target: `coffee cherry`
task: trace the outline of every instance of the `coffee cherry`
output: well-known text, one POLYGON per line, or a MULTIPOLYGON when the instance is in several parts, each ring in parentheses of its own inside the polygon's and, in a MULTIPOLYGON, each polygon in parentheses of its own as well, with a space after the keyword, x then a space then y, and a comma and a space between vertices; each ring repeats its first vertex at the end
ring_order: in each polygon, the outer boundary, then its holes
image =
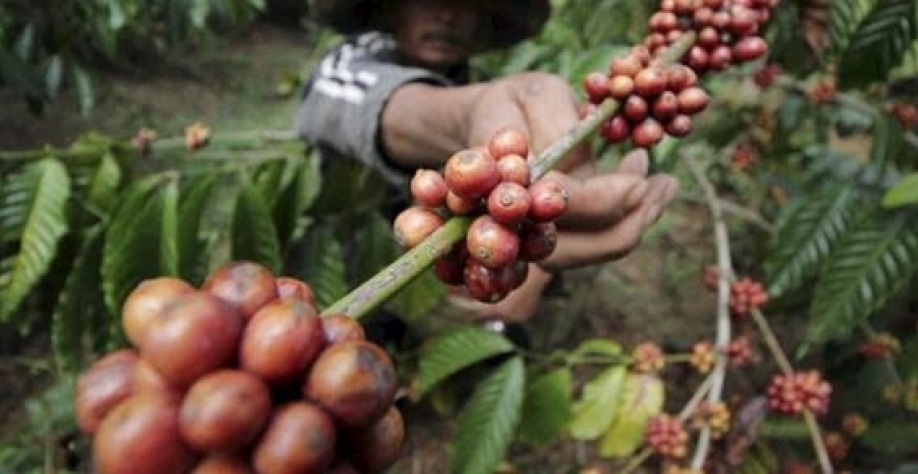
POLYGON ((678 113, 678 102, 675 93, 668 91, 664 91, 653 103, 651 108, 653 117, 660 122, 665 122, 670 120, 678 113))
POLYGON ((740 61, 749 61, 757 59, 765 55, 768 51, 768 47, 767 43, 763 38, 756 36, 749 36, 740 40, 733 46, 732 53, 735 58, 740 61))
POLYGON ((707 50, 711 50, 720 44, 720 34, 716 28, 708 26, 698 31, 697 44, 707 50))
POLYGON ((742 317, 748 315, 752 309, 758 308, 765 304, 770 299, 762 284, 747 277, 739 280, 731 286, 729 303, 730 307, 731 315, 735 317, 742 317))
POLYGON ((600 135, 611 143, 618 143, 623 141, 631 135, 631 127, 627 119, 620 115, 616 115, 611 118, 603 122, 600 126, 600 135))
POLYGON ((634 56, 624 56, 622 57, 614 58, 610 64, 610 75, 614 77, 621 76, 633 78, 643 69, 643 65, 640 59, 634 56))
POLYGON ((711 25, 713 20, 714 10, 708 7, 699 7, 693 14, 693 26, 696 28, 703 28, 707 27, 711 25))
POLYGON ((514 270, 510 267, 505 267, 498 269, 492 269, 471 257, 466 263, 464 274, 464 283, 469 296, 479 301, 487 303, 494 303, 503 299, 512 289, 512 284, 515 280, 512 273, 508 274, 514 270))
POLYGON ((708 66, 709 56, 706 50, 701 47, 696 45, 697 46, 692 46, 687 54, 685 61, 685 64, 697 72, 702 72, 706 70, 708 66))
POLYGON ((267 305, 254 315, 246 326, 239 348, 239 365, 242 369, 259 376, 263 380, 274 383, 290 382, 302 376, 326 345, 326 340, 321 319, 315 308, 304 302, 294 299, 283 299, 267 305))
MULTIPOLYGON (((466 149, 455 154, 447 160, 444 174, 450 191, 464 198, 478 198, 486 196, 500 180, 500 176, 495 159, 482 150, 472 149, 466 149)), ((511 153, 507 144, 513 137, 512 132, 508 130, 511 135, 498 134, 495 138, 501 138, 496 142, 493 138, 490 145, 507 155, 511 153)), ((519 149, 515 149, 512 153, 525 156, 525 154, 515 153, 519 149)))
MULTIPOLYGON (((770 87, 782 72, 781 66, 777 64, 771 63, 772 64, 767 64, 757 71, 753 76, 753 82, 759 87, 764 89, 770 87)), ((744 52, 737 51, 736 46, 734 49, 734 56, 743 61, 744 52)))
POLYGON ((683 114, 678 114, 669 121, 665 123, 664 128, 665 132, 669 135, 677 138, 686 136, 692 131, 692 122, 690 117, 683 114))
MULTIPOLYGON (((497 132, 490 138, 487 148, 488 152, 493 159, 498 160, 508 155, 514 154, 524 157, 528 157, 529 151, 528 140, 522 132, 514 129, 502 129, 497 132)), ((483 196, 487 192, 478 195, 483 196)), ((459 194, 464 194, 460 191, 459 194)))
POLYGON ((324 472, 334 459, 337 433, 333 420, 318 407, 310 403, 299 401, 280 407, 274 414, 253 452, 253 463, 257 472, 288 474, 307 472, 324 472))
POLYGON ((122 326, 129 341, 137 348, 143 347, 143 340, 146 336, 150 323, 161 315, 164 310, 181 296, 196 291, 191 285, 184 281, 177 278, 165 277, 160 277, 141 281, 128 295, 123 305, 122 312, 122 326))
POLYGON ((635 92, 640 95, 646 98, 657 96, 665 90, 667 86, 667 76, 663 69, 659 67, 649 67, 642 70, 635 76, 634 81, 635 92))
POLYGON ((349 459, 364 472, 373 473, 383 473, 398 459, 402 449, 405 437, 404 421, 399 410, 393 405, 383 417, 371 425, 367 427, 345 433, 344 438, 349 459))
POLYGON ((247 320, 264 305, 278 298, 277 286, 273 273, 266 267, 258 263, 249 261, 235 261, 223 265, 212 272, 202 286, 203 290, 208 292, 219 298, 234 308, 247 320))
POLYGON ((698 113, 705 109, 709 100, 709 96, 704 90, 699 87, 690 87, 678 93, 677 97, 679 113, 692 115, 693 114, 698 113))
POLYGON ((566 211, 570 195, 568 190, 562 185, 555 181, 543 179, 534 183, 530 186, 529 191, 531 198, 531 206, 529 212, 529 218, 536 222, 546 222, 555 220, 559 217, 566 211))
POLYGON ((91 435, 95 433, 110 410, 133 394, 134 377, 138 356, 135 350, 123 349, 108 354, 95 362, 79 376, 76 386, 74 409, 78 427, 84 433, 91 435))
POLYGON ((830 385, 822 379, 818 371, 794 372, 788 375, 782 374, 775 375, 767 391, 769 407, 776 412, 792 415, 798 414, 806 408, 818 415, 828 412, 829 399, 832 390, 830 385))
POLYGON ((729 31, 740 37, 755 33, 758 28, 758 13, 755 11, 740 5, 734 5, 729 9, 731 18, 728 28, 729 31))
POLYGON ((246 459, 241 455, 226 453, 212 453, 207 455, 195 466, 191 474, 254 474, 254 470, 246 459))
POLYGON ((530 175, 531 171, 528 161, 523 156, 512 154, 502 157, 497 163, 498 169, 502 182, 510 182, 518 184, 522 186, 529 186, 530 182, 530 175))
POLYGON ((667 88, 672 92, 677 93, 689 87, 694 86, 697 82, 697 74, 690 68, 681 64, 674 64, 667 69, 667 88))
POLYGON ((448 191, 446 199, 446 207, 453 215, 464 215, 469 214, 478 209, 480 202, 480 198, 466 198, 458 195, 451 191, 448 191))
POLYGON ((391 360, 384 350, 375 344, 365 341, 344 341, 330 346, 320 355, 313 365, 303 385, 303 393, 306 398, 315 402, 344 426, 367 426, 382 417, 392 404, 398 387, 396 372, 391 360))
POLYGON ((720 71, 727 67, 733 59, 731 48, 725 45, 719 45, 712 50, 709 56, 708 67, 714 71, 720 71))
POLYGON ((704 374, 709 372, 712 368, 715 362, 715 354, 713 346, 708 340, 694 344, 689 362, 699 373, 704 374))
POLYGON ((410 183, 410 191, 415 201, 424 206, 435 208, 445 205, 446 196, 448 189, 445 178, 437 171, 426 169, 420 169, 414 175, 410 183))
POLYGON ((730 24, 732 20, 731 16, 729 12, 723 10, 715 11, 715 12, 712 18, 712 23, 714 27, 720 30, 725 30, 730 24))
POLYGON ((684 15, 691 14, 695 10, 696 6, 696 0, 675 0, 674 12, 680 15, 684 15))
POLYGON ((646 37, 643 44, 652 51, 654 51, 658 48, 667 46, 667 36, 662 33, 652 33, 646 37))
POLYGON ((628 54, 634 57, 640 61, 642 68, 647 67, 650 62, 652 58, 651 52, 644 46, 640 45, 636 45, 631 48, 628 54))
POLYGON ((635 123, 640 121, 647 117, 649 107, 646 99, 638 95, 630 95, 625 101, 622 108, 622 113, 630 122, 635 123))
POLYGON ((345 341, 360 341, 366 339, 363 327, 358 321, 342 313, 335 313, 321 318, 322 322, 322 331, 324 335, 326 345, 336 344, 345 341))
POLYGON ((599 103, 609 95, 609 80, 605 73, 594 71, 587 74, 584 79, 583 84, 584 89, 590 102, 599 103))
POLYGON ((713 439, 720 439, 726 434, 730 427, 730 420, 731 416, 728 407, 722 402, 713 403, 706 401, 702 401, 692 415, 692 424, 695 429, 701 429, 706 426, 710 427, 711 433, 713 439))
POLYGON ((753 355, 753 351, 751 342, 748 336, 739 336, 728 343, 725 352, 726 356, 730 358, 731 365, 738 367, 747 365, 752 361, 753 355))
POLYGON ((434 261, 433 270, 434 274, 444 283, 448 285, 461 285, 464 281, 464 272, 466 260, 468 259, 468 251, 466 242, 464 240, 455 244, 447 255, 439 258, 434 261))
POLYGON ((305 302, 310 305, 315 306, 315 296, 313 290, 307 283, 292 277, 282 277, 275 278, 275 280, 279 299, 290 298, 295 298, 305 302))
POLYGON ((254 441, 267 422, 271 413, 271 399, 269 389, 262 380, 251 374, 238 370, 225 369, 209 373, 194 383, 182 401, 179 417, 179 425, 183 440, 193 448, 202 451, 232 450, 242 448, 254 441))
POLYGON ((555 222, 549 222, 541 223, 529 221, 524 221, 521 226, 519 233, 520 243, 520 251, 519 255, 520 259, 527 261, 537 261, 545 259, 553 252, 557 245, 557 228, 555 222))
POLYGON ((503 224, 510 225, 518 223, 526 217, 530 209, 531 203, 531 198, 527 188, 519 184, 511 182, 502 182, 496 186, 489 195, 487 202, 488 213, 497 221, 503 224))
POLYGON ((648 148, 660 142, 664 135, 664 130, 657 120, 648 117, 633 127, 632 133, 632 140, 636 147, 648 148))
POLYGON ((443 225, 443 218, 435 212, 427 208, 418 206, 414 206, 406 209, 399 213, 393 224, 395 238, 398 244, 404 249, 411 249, 420 243, 436 230, 443 225))
POLYGON ((476 218, 469 227, 466 237, 466 242, 470 257, 474 258, 484 265, 490 268, 501 268, 507 266, 516 259, 519 253, 519 238, 513 229, 497 221, 489 215, 483 215, 476 218))

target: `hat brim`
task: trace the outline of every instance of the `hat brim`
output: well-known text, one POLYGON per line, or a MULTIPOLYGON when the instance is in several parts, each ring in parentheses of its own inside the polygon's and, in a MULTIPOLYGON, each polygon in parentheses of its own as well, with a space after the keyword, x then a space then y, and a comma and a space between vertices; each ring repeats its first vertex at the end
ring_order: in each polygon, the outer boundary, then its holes
MULTIPOLYGON (((477 52, 511 46, 538 33, 542 28, 549 17, 551 9, 548 0, 494 0, 483 7, 482 14, 489 18, 484 33, 485 37, 477 52)), ((378 24, 374 21, 387 2, 383 0, 310 0, 310 13, 315 19, 342 34, 353 34, 379 28, 378 24)))

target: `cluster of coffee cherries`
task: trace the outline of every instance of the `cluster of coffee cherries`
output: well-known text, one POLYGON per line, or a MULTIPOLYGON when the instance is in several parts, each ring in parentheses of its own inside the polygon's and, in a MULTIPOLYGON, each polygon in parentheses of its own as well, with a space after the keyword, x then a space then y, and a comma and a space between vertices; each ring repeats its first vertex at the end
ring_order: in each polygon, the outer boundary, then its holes
POLYGON ((872 359, 889 358, 900 352, 901 347, 900 342, 895 336, 887 332, 883 332, 872 336, 858 345, 857 352, 865 358, 872 359))
POLYGON ((759 308, 769 301, 769 296, 761 283, 747 277, 745 277, 731 284, 729 304, 731 315, 735 317, 742 317, 746 316, 754 309, 759 308))
POLYGON ((649 18, 649 26, 652 32, 645 38, 644 45, 656 55, 660 55, 686 32, 694 31, 696 35, 695 42, 683 58, 683 62, 698 73, 723 70, 731 64, 758 59, 767 53, 768 47, 764 39, 758 35, 762 27, 769 19, 777 0, 663 0, 658 11, 649 18))
POLYGON ((692 427, 696 429, 700 429, 706 426, 710 428, 713 439, 719 439, 729 430, 731 417, 730 412, 725 403, 719 402, 702 401, 695 410, 692 415, 692 427))
POLYGON ((665 366, 665 354, 659 345, 649 341, 637 344, 632 351, 632 369, 637 372, 648 373, 660 372, 665 366))
POLYGON ((899 102, 898 102, 887 105, 889 111, 897 121, 902 128, 907 130, 915 128, 918 124, 918 106, 909 103, 899 102))
POLYGON ((682 458, 686 455, 687 451, 688 434, 681 420, 668 414, 660 414, 650 418, 645 429, 645 441, 651 448, 656 453, 663 457, 677 459, 682 458))
POLYGON ((382 348, 366 340, 362 326, 353 319, 341 314, 319 317, 309 285, 291 277, 276 277, 270 270, 254 262, 234 261, 214 270, 199 289, 179 278, 163 277, 144 280, 129 293, 122 308, 122 326, 132 347, 105 354, 79 376, 75 396, 75 413, 79 428, 92 438, 94 473, 178 473, 273 472, 345 473, 380 472, 396 461, 404 439, 404 421, 394 402, 398 384, 394 364, 382 348))
POLYGON ((789 374, 778 374, 774 376, 767 391, 768 402, 770 409, 779 413, 791 415, 799 414, 805 409, 809 410, 816 414, 825 414, 828 410, 831 392, 831 387, 829 383, 823 380, 819 372, 814 370, 810 371, 796 372, 789 374))
POLYGON ((557 229, 554 221, 566 210, 569 197, 567 189, 558 182, 544 179, 533 182, 531 178, 528 141, 521 132, 511 129, 502 129, 495 133, 484 147, 461 150, 447 159, 443 172, 429 169, 418 170, 410 182, 410 189, 415 205, 402 211, 393 222, 395 238, 404 249, 412 249, 444 224, 446 218, 455 215, 466 215, 474 217, 463 240, 434 262, 434 272, 440 280, 449 285, 464 285, 468 295, 477 300, 493 304, 502 299, 526 279, 529 262, 542 260, 553 252, 557 241, 557 229))
POLYGON ((652 56, 647 47, 635 46, 624 56, 615 58, 611 61, 608 73, 596 71, 589 73, 584 80, 584 88, 591 104, 598 104, 609 97, 619 101, 620 106, 616 114, 600 126, 600 135, 611 143, 618 143, 630 138, 634 146, 648 148, 660 142, 665 134, 676 137, 683 137, 690 133, 692 126, 691 116, 705 109, 709 101, 709 95, 697 85, 697 75, 691 68, 680 64, 665 65, 652 63, 652 56))

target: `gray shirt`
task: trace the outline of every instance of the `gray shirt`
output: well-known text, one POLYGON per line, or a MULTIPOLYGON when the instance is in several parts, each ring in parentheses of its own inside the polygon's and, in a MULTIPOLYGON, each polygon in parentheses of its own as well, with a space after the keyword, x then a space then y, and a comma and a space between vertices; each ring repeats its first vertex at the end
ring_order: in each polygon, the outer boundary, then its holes
POLYGON ((406 83, 420 81, 446 86, 462 82, 467 75, 467 67, 461 73, 449 78, 426 69, 398 64, 396 44, 391 35, 378 32, 368 32, 349 38, 331 51, 321 60, 305 88, 303 101, 296 115, 295 128, 302 138, 320 149, 324 156, 347 156, 355 158, 378 171, 392 184, 400 186, 406 184, 411 171, 395 166, 386 156, 381 144, 379 129, 381 113, 388 99, 397 88, 406 83))

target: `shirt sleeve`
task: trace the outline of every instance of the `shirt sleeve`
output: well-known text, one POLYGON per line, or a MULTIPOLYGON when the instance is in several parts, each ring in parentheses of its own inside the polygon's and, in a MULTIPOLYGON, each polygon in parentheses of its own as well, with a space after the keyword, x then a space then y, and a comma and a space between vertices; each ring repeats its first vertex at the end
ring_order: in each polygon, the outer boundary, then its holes
POLYGON ((379 136, 379 127, 382 110, 392 93, 403 84, 420 81, 444 85, 450 83, 443 77, 422 68, 407 67, 380 60, 373 53, 373 43, 346 42, 323 58, 306 87, 303 100, 297 112, 295 123, 296 130, 303 139, 320 148, 330 150, 337 154, 354 157, 379 171, 388 181, 402 185, 407 179, 406 170, 394 166, 383 153, 379 136))

